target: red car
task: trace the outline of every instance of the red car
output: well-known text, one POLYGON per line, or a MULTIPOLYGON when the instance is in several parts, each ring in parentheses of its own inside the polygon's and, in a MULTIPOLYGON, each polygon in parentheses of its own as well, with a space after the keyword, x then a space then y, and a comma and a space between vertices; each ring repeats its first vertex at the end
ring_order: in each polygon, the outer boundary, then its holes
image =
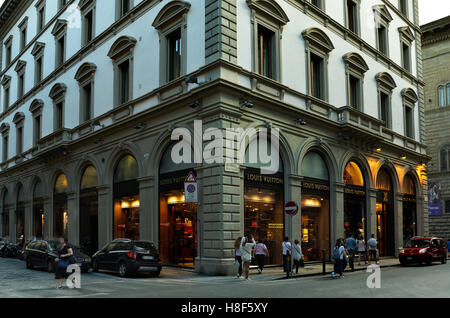
POLYGON ((446 242, 444 239, 435 237, 412 237, 406 244, 404 248, 400 251, 399 258, 401 265, 404 266, 411 263, 419 263, 417 264, 425 263, 430 266, 433 261, 441 261, 442 264, 446 264, 447 260, 447 254, 448 252, 446 242))

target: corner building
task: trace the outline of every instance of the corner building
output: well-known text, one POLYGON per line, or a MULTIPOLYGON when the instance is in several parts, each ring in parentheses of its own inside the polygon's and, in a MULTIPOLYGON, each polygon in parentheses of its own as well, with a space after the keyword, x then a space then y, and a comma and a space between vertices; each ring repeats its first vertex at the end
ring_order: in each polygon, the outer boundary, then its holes
POLYGON ((288 201, 296 201, 301 209, 293 219, 294 239, 300 239, 308 262, 321 260, 323 249, 327 258, 336 238, 352 233, 368 238, 373 232, 380 241, 380 255, 396 255, 408 237, 428 233, 425 165, 429 158, 422 142, 424 109, 420 34, 417 1, 377 0, 313 1, 295 0, 116 0, 28 1, 6 0, 0 10, 1 82, 0 98, 1 168, 0 176, 1 236, 14 240, 21 238, 67 236, 72 244, 88 246, 93 252, 114 238, 123 237, 153 241, 159 247, 164 264, 193 267, 196 271, 214 275, 233 273, 234 240, 248 230, 266 241, 271 253, 269 264, 281 264, 281 241, 289 228, 282 206, 288 201), (260 174, 259 165, 207 164, 175 164, 170 160, 172 131, 181 126, 194 132, 194 120, 201 120, 204 128, 278 128, 280 132, 280 165, 278 171, 268 178, 260 174), (183 180, 191 169, 196 173, 200 193, 198 204, 187 204, 184 198, 183 180))

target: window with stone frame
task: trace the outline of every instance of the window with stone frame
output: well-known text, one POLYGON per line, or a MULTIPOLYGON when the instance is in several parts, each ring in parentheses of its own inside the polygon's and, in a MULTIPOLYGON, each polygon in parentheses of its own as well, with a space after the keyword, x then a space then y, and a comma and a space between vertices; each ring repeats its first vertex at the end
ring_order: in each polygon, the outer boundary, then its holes
POLYGON ((398 8, 401 13, 406 17, 408 17, 409 8, 408 7, 408 0, 398 0, 398 8))
POLYGON ((11 64, 12 60, 12 49, 13 35, 9 36, 4 45, 5 49, 5 68, 9 66, 11 64))
POLYGON ((65 110, 64 112, 65 104, 65 96, 67 89, 66 85, 60 83, 56 83, 50 91, 49 96, 53 101, 53 129, 55 132, 65 128, 65 110))
POLYGON ((5 112, 9 109, 10 105, 10 91, 11 77, 6 75, 2 78, 1 84, 3 87, 3 112, 5 112))
POLYGON ((403 102, 404 116, 404 132, 405 136, 411 138, 415 139, 415 127, 414 112, 415 106, 418 100, 416 92, 412 88, 408 88, 402 90, 401 94, 403 102))
POLYGON ((17 112, 19 113, 16 113, 13 119, 13 121, 16 127, 16 156, 21 156, 24 150, 24 127, 25 115, 21 112, 17 112))
POLYGON ((392 76, 385 72, 381 72, 376 75, 377 88, 378 94, 378 105, 379 119, 383 121, 386 128, 392 129, 392 92, 396 86, 395 82, 392 77, 392 76))
POLYGON ((57 0, 59 1, 58 6, 58 10, 62 10, 67 4, 70 1, 68 0, 57 0))
POLYGON ((308 0, 311 4, 320 9, 323 11, 325 11, 325 0, 308 0))
POLYGON ((20 51, 23 51, 26 47, 27 43, 27 39, 28 21, 28 17, 25 17, 19 25, 18 28, 19 28, 20 36, 20 51))
POLYGON ((137 42, 134 38, 126 36, 122 36, 114 42, 107 55, 112 59, 114 70, 114 105, 118 106, 126 103, 133 99, 133 81, 134 49, 137 42))
POLYGON ((46 23, 45 18, 46 5, 46 1, 44 0, 40 0, 35 4, 37 19, 37 33, 41 32, 43 30, 46 23))
POLYGON ((354 33, 358 35, 360 35, 360 1, 362 0, 344 0, 344 4, 346 21, 346 28, 354 33))
POLYGON ((450 214, 450 200, 445 200, 445 212, 446 214, 450 214))
POLYGON ((401 53, 401 63, 403 68, 409 72, 411 72, 411 48, 415 39, 414 35, 410 29, 409 27, 401 27, 397 30, 399 30, 400 43, 401 53))
POLYGON ((364 74, 370 69, 362 57, 359 54, 351 52, 353 53, 348 53, 343 56, 345 66, 345 70, 347 90, 347 105, 360 111, 364 111, 364 96, 363 92, 364 80, 364 74))
POLYGON ((440 147, 439 156, 438 154, 439 161, 440 171, 444 172, 450 170, 449 159, 450 161, 450 144, 440 147))
POLYGON ((176 79, 186 74, 187 66, 187 17, 190 7, 190 2, 176 0, 170 2, 160 10, 152 25, 158 32, 160 40, 160 84, 164 84, 176 79))
POLYGON ((116 2, 116 20, 117 20, 128 14, 130 12, 134 5, 134 0, 115 0, 116 2))
POLYGON ((387 56, 389 56, 389 24, 393 19, 385 5, 376 5, 372 7, 374 13, 375 27, 375 32, 376 46, 377 50, 387 56))
POLYGON ((26 62, 22 60, 19 60, 16 65, 15 70, 17 74, 17 99, 19 100, 24 96, 25 92, 25 76, 26 66, 26 62))
POLYGON ((2 136, 2 163, 5 163, 9 158, 9 134, 10 128, 9 124, 3 123, 0 127, 0 132, 2 136))
POLYGON ((58 19, 55 23, 55 25, 52 31, 52 33, 55 39, 55 68, 57 68, 61 66, 65 63, 66 55, 66 44, 67 24, 67 20, 58 19))
POLYGON ((44 105, 43 101, 39 99, 35 99, 31 104, 29 110, 32 115, 33 119, 33 147, 37 147, 38 143, 42 136, 42 110, 44 105))
POLYGON ((79 115, 80 125, 92 119, 94 114, 94 80, 95 74, 97 67, 92 63, 85 63, 81 65, 76 74, 75 77, 79 84, 80 96, 80 106, 79 115))
POLYGON ((277 81, 281 81, 281 40, 283 28, 289 21, 288 17, 281 7, 275 1, 269 0, 247 0, 247 4, 251 10, 252 36, 252 68, 253 72, 277 81))
POLYGON ((35 85, 39 85, 41 82, 43 78, 43 67, 44 55, 45 43, 41 42, 36 42, 31 53, 34 57, 35 63, 35 77, 34 75, 35 81, 35 85))
POLYGON ((82 47, 90 43, 94 39, 95 35, 95 31, 96 9, 96 0, 81 0, 79 4, 80 11, 81 17, 81 41, 82 41, 81 45, 82 47))
POLYGON ((307 61, 306 63, 307 67, 306 71, 307 91, 308 95, 327 101, 328 101, 328 61, 329 55, 334 48, 333 44, 327 35, 321 30, 317 28, 309 28, 302 32, 302 35, 305 41, 306 47, 306 57, 307 61))

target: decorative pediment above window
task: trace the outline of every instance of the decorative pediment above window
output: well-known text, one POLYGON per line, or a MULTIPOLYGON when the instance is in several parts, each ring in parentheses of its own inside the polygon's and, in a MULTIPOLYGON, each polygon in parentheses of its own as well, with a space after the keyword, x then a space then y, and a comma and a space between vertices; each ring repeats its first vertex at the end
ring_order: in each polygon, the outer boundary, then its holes
POLYGON ((95 2, 95 0, 80 0, 79 5, 78 3, 78 7, 80 11, 84 11, 85 10, 95 2))
POLYGON ((67 86, 61 83, 58 83, 54 85, 50 91, 49 96, 50 98, 54 100, 64 96, 67 90, 67 86))
POLYGON ((17 72, 20 72, 25 68, 27 63, 25 61, 21 60, 19 60, 16 65, 15 69, 13 69, 17 72))
POLYGON ((1 85, 4 86, 8 85, 9 84, 11 80, 11 76, 5 75, 4 75, 1 81, 1 85))
POLYGON ((258 12, 258 13, 276 21, 279 24, 284 25, 289 22, 289 18, 284 11, 275 1, 271 0, 247 0, 247 5, 252 9, 258 12))
POLYGON ((36 42, 32 50, 31 54, 34 56, 36 56, 43 52, 43 51, 45 47, 45 43, 41 42, 36 42))
POLYGON ((375 22, 380 23, 389 24, 393 19, 385 5, 376 5, 371 8, 373 9, 375 16, 375 22))
POLYGON ((401 95, 403 99, 404 103, 406 103, 410 105, 414 105, 418 100, 418 97, 416 93, 413 89, 409 88, 406 88, 401 91, 401 95))
POLYGON ((23 120, 24 122, 25 116, 23 112, 17 112, 14 117, 13 119, 13 123, 17 125, 18 124, 22 122, 23 120))
POLYGON ((67 20, 59 19, 56 21, 51 33, 55 36, 66 31, 68 23, 68 21, 67 20))
POLYGON ((312 45, 317 47, 321 50, 326 52, 327 53, 331 52, 334 48, 334 46, 328 36, 321 30, 317 28, 309 28, 305 30, 302 33, 303 38, 307 41, 312 45))
POLYGON ((5 45, 7 45, 11 43, 12 43, 13 35, 11 35, 4 41, 5 45))
POLYGON ((32 113, 36 113, 42 110, 43 106, 44 106, 44 102, 40 99, 35 99, 31 104, 29 110, 32 113))
POLYGON ((119 58, 122 56, 130 54, 134 48, 137 42, 135 38, 128 36, 123 36, 119 38, 118 38, 111 47, 108 53, 109 57, 114 60, 119 58))
POLYGON ((362 74, 368 71, 369 69, 368 65, 366 63, 362 57, 358 54, 354 52, 350 52, 352 53, 348 53, 343 56, 344 63, 346 64, 348 68, 350 68, 359 73, 362 74))
POLYGON ((97 68, 95 64, 85 62, 87 63, 82 64, 76 73, 74 78, 79 82, 83 82, 93 77, 95 73, 97 68))
POLYGON ((164 6, 161 10, 156 17, 152 25, 155 29, 162 29, 168 24, 175 20, 179 20, 182 17, 187 14, 191 6, 189 2, 178 0, 169 2, 166 6, 164 6))
POLYGON ((409 27, 405 26, 406 27, 399 27, 398 30, 402 38, 410 43, 414 41, 415 39, 415 37, 413 33, 409 27))
POLYGON ((23 27, 27 25, 28 21, 28 17, 26 16, 20 23, 18 26, 19 29, 23 29, 23 27))
POLYGON ((10 125, 6 123, 2 123, 2 125, 0 127, 0 133, 2 134, 6 134, 8 133, 10 129, 10 125))
POLYGON ((391 75, 385 72, 381 72, 376 75, 376 80, 378 84, 386 89, 391 91, 395 88, 397 87, 397 86, 394 80, 391 75))

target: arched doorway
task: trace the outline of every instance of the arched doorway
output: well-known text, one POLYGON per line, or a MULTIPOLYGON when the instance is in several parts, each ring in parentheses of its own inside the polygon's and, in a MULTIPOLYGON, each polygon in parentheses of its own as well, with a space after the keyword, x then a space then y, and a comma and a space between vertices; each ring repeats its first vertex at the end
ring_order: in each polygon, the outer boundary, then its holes
POLYGON ((57 178, 54 187, 53 202, 54 224, 54 237, 63 237, 67 238, 68 230, 68 222, 67 199, 67 193, 68 182, 67 178, 65 174, 60 173, 57 178))
POLYGON ((25 235, 24 231, 25 227, 25 206, 24 193, 22 184, 19 184, 17 188, 16 209, 15 214, 16 220, 16 237, 18 241, 23 240, 25 239, 24 235, 25 235))
POLYGON ((9 236, 9 210, 10 206, 8 194, 8 190, 6 188, 3 193, 2 204, 2 210, 3 208, 2 215, 2 234, 5 238, 9 236))
POLYGON ((81 179, 80 188, 80 220, 79 224, 80 238, 80 244, 86 254, 91 255, 98 250, 98 191, 97 193, 98 177, 97 171, 94 166, 90 165, 85 168, 81 179))
POLYGON ((33 190, 33 236, 41 240, 44 236, 44 207, 43 192, 42 183, 39 179, 35 184, 33 190))
POLYGON ((417 227, 416 204, 416 194, 415 183, 412 177, 408 173, 404 178, 402 186, 403 200, 403 243, 405 243, 412 237, 417 235, 417 227))
POLYGON ((301 169, 301 175, 303 178, 302 184, 301 219, 302 250, 305 257, 305 261, 317 261, 321 260, 321 250, 326 249, 326 255, 330 255, 330 197, 329 174, 328 168, 324 159, 320 153, 315 151, 310 151, 303 159, 301 169))
POLYGON ((344 185, 345 183, 344 191, 344 229, 345 237, 352 235, 356 238, 361 237, 366 238, 366 228, 367 224, 366 215, 366 196, 365 181, 360 166, 354 161, 350 161, 346 166, 344 172, 344 185))
POLYGON ((115 169, 113 183, 114 181, 114 204, 113 213, 114 223, 113 225, 114 239, 121 238, 127 238, 133 240, 139 240, 140 234, 140 215, 139 186, 138 178, 139 172, 137 161, 133 156, 128 154, 123 156, 118 163, 115 169))
MULTIPOLYGON (((282 158, 278 155, 279 164, 276 172, 272 174, 263 174, 261 169, 268 164, 261 164, 261 157, 249 152, 256 143, 259 148, 265 140, 265 135, 258 135, 259 142, 252 140, 246 150, 245 158, 244 185, 244 233, 252 233, 256 240, 262 239, 269 251, 269 255, 266 259, 267 264, 274 264, 278 265, 283 263, 282 254, 282 244, 285 232, 284 193, 284 167, 282 158)), ((272 157, 272 147, 270 141, 267 141, 267 157, 272 157)), ((253 151, 261 151, 261 149, 254 147, 253 151)))
POLYGON ((377 195, 376 211, 377 215, 377 238, 379 245, 379 252, 380 256, 393 256, 395 252, 394 220, 394 206, 393 185, 390 174, 386 168, 381 168, 378 173, 377 178, 376 186, 378 190, 377 195))
POLYGON ((159 169, 159 189, 160 211, 160 227, 159 238, 160 254, 162 262, 167 264, 190 267, 194 267, 195 258, 197 255, 198 237, 197 218, 197 203, 186 203, 184 193, 184 182, 190 171, 195 173, 193 164, 180 163, 178 164, 174 163, 171 157, 171 153, 173 145, 170 145, 164 153, 161 159, 159 169))

